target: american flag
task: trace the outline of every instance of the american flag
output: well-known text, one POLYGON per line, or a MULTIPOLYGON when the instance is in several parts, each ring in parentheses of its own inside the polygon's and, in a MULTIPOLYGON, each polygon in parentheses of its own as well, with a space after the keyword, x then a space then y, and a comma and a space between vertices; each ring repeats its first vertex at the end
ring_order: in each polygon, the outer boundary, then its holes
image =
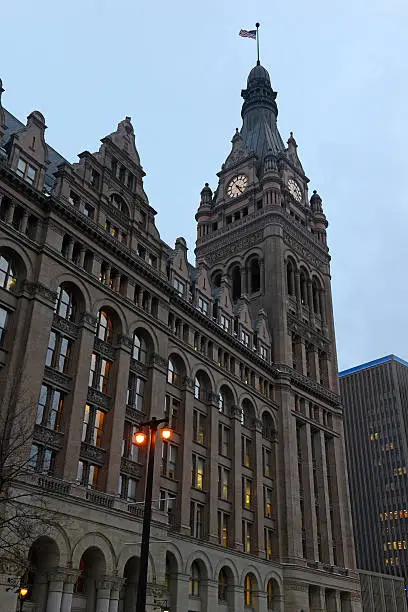
POLYGON ((256 34, 257 34, 256 30, 247 30, 241 29, 239 33, 240 36, 249 38, 256 39, 256 34))

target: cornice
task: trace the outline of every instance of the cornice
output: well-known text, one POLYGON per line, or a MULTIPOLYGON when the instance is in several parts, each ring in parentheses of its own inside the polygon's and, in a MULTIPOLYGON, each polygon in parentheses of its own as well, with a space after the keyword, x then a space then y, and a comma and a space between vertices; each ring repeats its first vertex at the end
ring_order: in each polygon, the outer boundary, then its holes
POLYGON ((327 338, 317 330, 303 321, 302 321, 295 315, 289 311, 287 311, 287 317, 288 329, 295 332, 303 337, 308 340, 312 340, 313 344, 321 348, 325 348, 326 350, 330 347, 331 343, 329 339, 327 338))

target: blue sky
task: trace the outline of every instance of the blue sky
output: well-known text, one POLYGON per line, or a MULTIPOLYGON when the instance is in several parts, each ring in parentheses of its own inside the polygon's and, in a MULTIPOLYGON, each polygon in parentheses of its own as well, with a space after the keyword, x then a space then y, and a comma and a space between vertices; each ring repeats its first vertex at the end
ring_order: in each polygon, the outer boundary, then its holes
POLYGON ((279 127, 284 141, 293 129, 311 189, 318 188, 329 220, 329 240, 332 256, 333 293, 340 369, 393 352, 408 359, 407 296, 408 205, 407 194, 408 159, 405 144, 408 139, 408 39, 408 6, 404 0, 357 0, 353 2, 314 0, 257 1, 225 0, 150 2, 135 0, 72 0, 68 3, 22 0, 2 6, 0 49, 0 75, 6 90, 2 103, 22 121, 34 108, 44 113, 47 123, 47 141, 72 162, 81 150, 97 150, 100 138, 112 131, 123 117, 131 115, 142 163, 147 174, 144 184, 152 205, 158 211, 157 224, 163 239, 172 244, 180 234, 187 239, 192 260, 195 236, 194 215, 204 181, 216 186, 216 173, 228 154, 235 127, 240 127, 241 90, 256 59, 256 42, 238 37, 240 27, 251 29, 260 20, 261 61, 270 72, 273 88, 278 91, 279 127))

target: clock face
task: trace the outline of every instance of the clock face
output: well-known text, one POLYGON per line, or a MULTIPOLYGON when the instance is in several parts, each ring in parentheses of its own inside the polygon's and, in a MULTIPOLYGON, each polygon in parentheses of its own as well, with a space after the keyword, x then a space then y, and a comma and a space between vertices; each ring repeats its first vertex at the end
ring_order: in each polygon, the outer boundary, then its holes
POLYGON ((234 198, 240 196, 244 192, 246 188, 248 183, 248 179, 245 175, 241 174, 233 178, 230 182, 227 188, 227 192, 229 197, 234 198))
POLYGON ((289 178, 288 183, 288 188, 291 194, 297 202, 300 202, 302 198, 302 192, 299 186, 295 180, 289 178))

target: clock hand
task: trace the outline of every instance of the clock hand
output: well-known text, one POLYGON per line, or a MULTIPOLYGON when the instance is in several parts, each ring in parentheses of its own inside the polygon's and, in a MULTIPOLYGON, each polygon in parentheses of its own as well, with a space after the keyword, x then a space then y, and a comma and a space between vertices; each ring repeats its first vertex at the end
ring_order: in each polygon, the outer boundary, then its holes
POLYGON ((244 190, 240 188, 238 184, 237 186, 238 190, 242 193, 243 191, 244 190))

